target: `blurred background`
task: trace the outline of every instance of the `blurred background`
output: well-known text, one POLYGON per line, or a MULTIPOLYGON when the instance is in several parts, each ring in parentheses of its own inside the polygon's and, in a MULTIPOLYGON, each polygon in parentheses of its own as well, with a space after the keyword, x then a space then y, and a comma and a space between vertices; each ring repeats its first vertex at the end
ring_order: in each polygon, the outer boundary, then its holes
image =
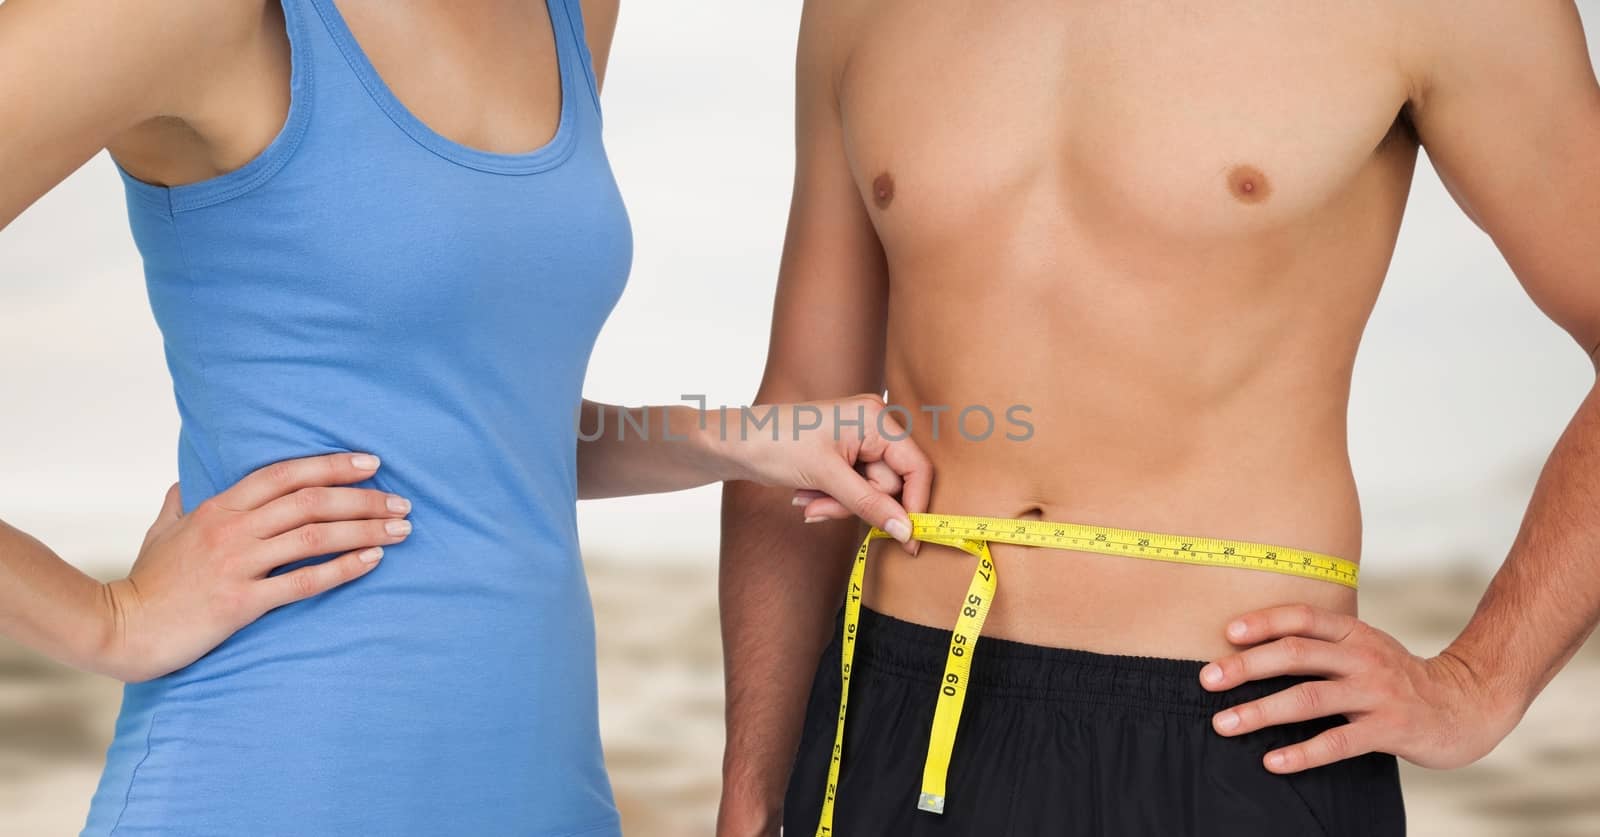
MULTIPOLYGON (((1436 652, 1459 630, 1511 542, 1544 458, 1595 378, 1585 355, 1530 304, 1491 243, 1455 207, 1423 158, 1391 271, 1358 359, 1350 413, 1351 450, 1366 519, 1363 616, 1425 656, 1436 652)), ((750 400, 761 369, 792 170, 792 60, 799 1, 702 0, 697 3, 625 3, 605 93, 608 145, 635 225, 636 261, 631 284, 594 351, 587 396, 615 403, 664 403, 694 392, 728 405, 750 400)), ((107 579, 125 572, 175 473, 177 415, 113 168, 102 154, 0 233, 0 515, 81 567, 107 579)), ((581 505, 579 515, 599 621, 603 730, 616 792, 630 835, 709 834, 719 784, 722 688, 715 605, 717 488, 581 505)), ((1436 772, 1406 767, 1404 780, 1415 835, 1600 835, 1600 645, 1590 642, 1498 751, 1466 770, 1436 772)), ((80 828, 115 717, 120 684, 66 669, 0 641, 0 835, 68 835, 80 828)), ((1580 0, 1591 44, 1600 43, 1600 0, 1580 0)))

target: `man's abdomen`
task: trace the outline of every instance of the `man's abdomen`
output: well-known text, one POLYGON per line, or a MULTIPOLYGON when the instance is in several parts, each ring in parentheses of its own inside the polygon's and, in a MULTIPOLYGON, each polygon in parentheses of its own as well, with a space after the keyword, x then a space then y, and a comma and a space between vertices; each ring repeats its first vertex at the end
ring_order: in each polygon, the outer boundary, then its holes
MULTIPOLYGON (((935 464, 930 512, 1049 520, 1291 547, 1359 561, 1360 511, 1343 443, 1342 419, 1319 421, 1301 405, 1277 415, 1243 409, 1231 416, 1214 409, 1132 403, 1124 420, 1106 403, 1088 404, 1095 391, 1067 381, 1042 381, 1030 401, 1023 387, 1007 392, 978 383, 964 389, 940 386, 934 395, 890 389, 890 400, 916 411, 920 405, 973 400, 1001 417, 1008 406, 990 400, 1027 402, 1029 430, 977 439, 980 412, 970 412, 966 429, 944 420, 936 440, 926 415, 913 432, 935 464)), ((1353 613, 1355 591, 1336 584, 1259 571, 1185 565, 1060 550, 992 545, 999 582, 984 634, 1038 644, 1113 653, 1209 660, 1231 650, 1222 633, 1229 619, 1260 607, 1301 602, 1353 613)), ((870 556, 864 603, 915 624, 952 626, 973 571, 973 558, 958 550, 926 544, 916 559, 881 543, 870 556)))

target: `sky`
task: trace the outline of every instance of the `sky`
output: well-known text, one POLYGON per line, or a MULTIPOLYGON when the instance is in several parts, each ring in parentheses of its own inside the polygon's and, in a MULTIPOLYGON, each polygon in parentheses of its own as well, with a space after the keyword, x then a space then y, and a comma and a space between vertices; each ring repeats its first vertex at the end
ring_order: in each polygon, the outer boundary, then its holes
MULTIPOLYGON (((714 403, 745 404, 753 395, 761 372, 792 171, 792 61, 799 2, 704 0, 693 4, 625 2, 605 91, 607 145, 634 225, 636 261, 628 289, 599 339, 591 365, 586 397, 616 404, 671 403, 685 393, 705 393, 714 403)), ((1453 204, 1423 158, 1391 270, 1357 359, 1350 411, 1350 444, 1366 522, 1364 572, 1385 574, 1455 562, 1490 569, 1504 557, 1544 459, 1595 377, 1581 350, 1532 306, 1492 244, 1453 204)), ((176 410, 114 169, 102 154, 0 233, 0 517, 40 538, 77 565, 95 569, 128 565, 175 474, 176 410)), ((636 562, 713 562, 716 554, 718 489, 710 487, 675 494, 580 503, 581 538, 591 555, 636 562)), ((1600 42, 1600 0, 1582 0, 1591 47, 1600 42)))

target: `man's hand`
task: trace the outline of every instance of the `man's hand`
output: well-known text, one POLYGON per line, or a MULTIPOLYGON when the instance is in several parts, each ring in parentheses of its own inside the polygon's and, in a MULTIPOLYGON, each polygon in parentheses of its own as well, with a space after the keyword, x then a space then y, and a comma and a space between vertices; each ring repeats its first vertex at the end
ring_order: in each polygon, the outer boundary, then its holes
POLYGON ((1226 637, 1233 645, 1249 648, 1203 667, 1200 682, 1209 691, 1223 691, 1246 682, 1284 675, 1314 675, 1328 679, 1301 683, 1274 694, 1220 712, 1212 718, 1215 730, 1230 737, 1269 727, 1341 714, 1350 720, 1307 741, 1268 752, 1263 759, 1268 771, 1285 775, 1375 751, 1390 753, 1427 768, 1451 768, 1466 765, 1489 753, 1518 721, 1459 657, 1448 651, 1430 659, 1411 655, 1396 639, 1350 615, 1305 605, 1291 605, 1260 610, 1242 616, 1227 626, 1226 637))

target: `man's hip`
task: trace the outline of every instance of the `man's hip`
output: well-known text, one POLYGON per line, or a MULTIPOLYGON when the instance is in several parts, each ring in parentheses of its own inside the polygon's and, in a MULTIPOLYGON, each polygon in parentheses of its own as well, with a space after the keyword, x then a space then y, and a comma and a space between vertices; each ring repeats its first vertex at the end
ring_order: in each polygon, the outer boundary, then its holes
MULTIPOLYGON (((1272 775, 1261 763, 1265 753, 1343 722, 1338 716, 1227 738, 1211 729, 1211 716, 1224 708, 1275 692, 1295 682, 1295 677, 1256 681, 1224 693, 1208 693, 1199 684, 1200 661, 1105 655, 980 637, 950 766, 944 814, 918 811, 919 789, 950 633, 863 609, 852 667, 849 709, 831 834, 845 837, 940 835, 1030 835, 1118 837, 1201 835, 1314 835, 1377 837, 1405 834, 1397 761, 1388 754, 1371 754, 1295 775, 1272 775)), ((816 834, 839 712, 840 644, 838 629, 817 670, 785 806, 785 835, 816 834)))

